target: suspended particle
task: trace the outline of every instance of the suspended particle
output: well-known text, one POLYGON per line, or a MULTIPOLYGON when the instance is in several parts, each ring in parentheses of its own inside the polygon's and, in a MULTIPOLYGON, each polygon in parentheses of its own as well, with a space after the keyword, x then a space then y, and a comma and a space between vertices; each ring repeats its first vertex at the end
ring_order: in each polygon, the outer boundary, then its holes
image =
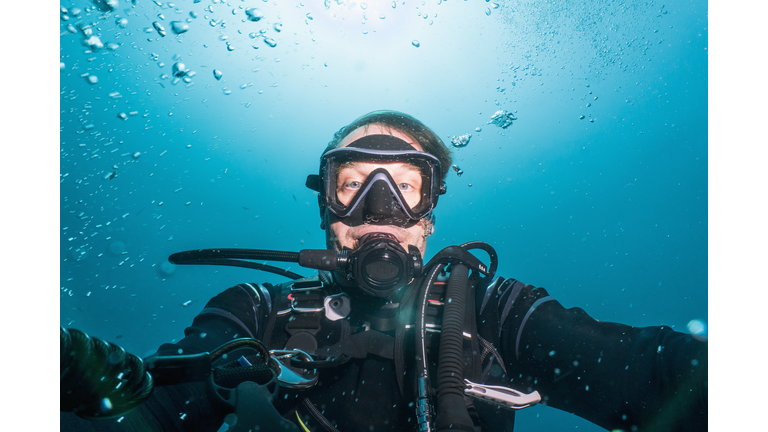
POLYGON ((708 331, 706 323, 700 320, 694 319, 687 324, 687 328, 694 338, 701 340, 706 340, 708 336, 708 331))

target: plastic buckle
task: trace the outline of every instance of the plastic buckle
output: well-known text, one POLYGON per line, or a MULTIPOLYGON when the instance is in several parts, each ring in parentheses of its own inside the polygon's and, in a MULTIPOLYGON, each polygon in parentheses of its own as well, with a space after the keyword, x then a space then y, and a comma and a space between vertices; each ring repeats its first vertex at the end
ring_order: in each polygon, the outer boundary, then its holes
POLYGON ((532 406, 540 402, 541 400, 540 394, 536 391, 526 394, 507 387, 478 384, 465 379, 464 381, 467 387, 464 391, 466 395, 490 402, 500 406, 512 409, 520 409, 532 406))
POLYGON ((323 283, 318 280, 299 280, 291 283, 290 288, 292 292, 297 292, 317 290, 323 288, 323 283))
POLYGON ((290 360, 294 357, 298 357, 306 362, 310 362, 313 360, 311 356, 305 352, 297 348, 292 350, 270 350, 270 358, 271 356, 270 366, 274 366, 277 370, 278 375, 277 379, 280 386, 293 389, 304 389, 313 387, 317 382, 319 377, 317 369, 312 369, 312 373, 307 369, 303 369, 303 374, 290 366, 290 360))

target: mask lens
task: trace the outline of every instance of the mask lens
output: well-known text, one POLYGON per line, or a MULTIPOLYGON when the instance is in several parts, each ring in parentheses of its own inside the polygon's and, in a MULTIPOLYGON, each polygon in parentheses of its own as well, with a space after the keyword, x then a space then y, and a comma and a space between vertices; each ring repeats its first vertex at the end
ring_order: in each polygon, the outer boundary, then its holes
POLYGON ((333 213, 342 218, 348 217, 355 211, 359 211, 370 198, 374 196, 382 198, 381 206, 400 212, 400 219, 411 220, 421 219, 431 211, 436 202, 439 188, 435 183, 440 181, 440 162, 433 156, 422 152, 410 151, 384 151, 346 147, 329 151, 323 158, 324 193, 325 204, 333 213), (396 208, 391 207, 390 202, 395 202, 396 208))
MULTIPOLYGON (((422 190, 428 179, 419 167, 406 163, 391 163, 384 166, 394 181, 393 187, 399 191, 408 206, 413 209, 418 207, 422 200, 422 196, 427 196, 427 191, 422 190)), ((364 186, 371 172, 380 165, 362 162, 344 164, 338 171, 336 182, 336 198, 339 203, 345 206, 349 205, 355 196, 364 186)), ((379 187, 387 187, 383 185, 379 187)))

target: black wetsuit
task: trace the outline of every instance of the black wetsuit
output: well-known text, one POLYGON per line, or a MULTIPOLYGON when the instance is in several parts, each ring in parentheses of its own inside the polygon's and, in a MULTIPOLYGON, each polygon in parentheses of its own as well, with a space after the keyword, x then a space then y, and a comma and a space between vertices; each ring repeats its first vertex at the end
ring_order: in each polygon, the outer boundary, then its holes
MULTIPOLYGON (((465 358, 475 360, 476 382, 506 386, 528 393, 537 389, 546 405, 573 413, 609 430, 642 431, 704 431, 707 427, 707 344, 667 327, 637 327, 596 321, 579 308, 566 309, 545 291, 512 279, 480 281, 475 296, 476 338, 467 338, 465 358)), ((279 398, 275 405, 284 416, 295 422, 299 416, 306 428, 315 431, 414 431, 416 417, 412 387, 401 393, 393 360, 374 355, 360 359, 354 358, 338 368, 321 370, 319 384, 309 390, 279 398)), ((223 292, 210 300, 178 343, 161 345, 158 355, 188 354, 211 351, 233 338, 250 337, 265 341, 271 349, 283 347, 289 335, 284 321, 275 323, 275 308, 284 312, 286 306, 285 291, 281 286, 241 284, 223 292)), ((61 414, 61 430, 183 430, 218 431, 225 417, 207 401, 204 383, 156 387, 151 399, 120 420, 85 421, 67 412, 61 414)), ((512 430, 514 412, 475 402, 472 414, 483 430, 512 430)), ((428 358, 436 362, 439 333, 433 333, 428 358)), ((356 319, 349 319, 342 332, 354 333, 361 330, 356 319)), ((408 367, 404 382, 412 381, 412 368, 408 367)), ((412 358, 412 351, 406 350, 405 359, 412 358)), ((323 344, 325 337, 318 337, 318 346, 323 344)))

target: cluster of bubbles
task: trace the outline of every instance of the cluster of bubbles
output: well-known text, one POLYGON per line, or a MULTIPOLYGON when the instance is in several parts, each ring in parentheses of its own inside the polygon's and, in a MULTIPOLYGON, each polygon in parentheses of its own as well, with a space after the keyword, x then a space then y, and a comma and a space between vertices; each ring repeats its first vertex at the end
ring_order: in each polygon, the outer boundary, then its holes
POLYGON ((505 110, 499 110, 492 115, 491 119, 487 124, 492 124, 500 127, 503 129, 505 129, 512 125, 513 120, 517 120, 513 113, 509 112, 505 110))
POLYGON ((452 145, 457 148, 461 148, 465 147, 469 144, 472 134, 468 133, 457 137, 453 135, 450 139, 452 145))

